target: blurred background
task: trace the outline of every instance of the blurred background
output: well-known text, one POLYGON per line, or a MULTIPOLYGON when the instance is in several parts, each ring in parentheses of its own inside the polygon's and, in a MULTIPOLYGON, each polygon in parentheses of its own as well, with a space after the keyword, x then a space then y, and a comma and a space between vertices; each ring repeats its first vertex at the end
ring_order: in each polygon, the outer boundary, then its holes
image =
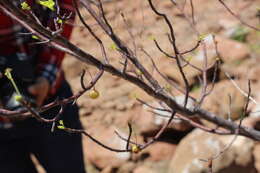
MULTIPOLYGON (((226 118, 230 117, 234 121, 239 119, 246 99, 226 76, 225 72, 229 73, 234 80, 243 90, 247 91, 247 79, 252 80, 252 96, 260 103, 260 76, 260 33, 243 25, 228 12, 218 0, 193 0, 196 27, 200 34, 205 40, 207 47, 208 64, 212 64, 216 59, 216 55, 212 35, 215 35, 218 42, 218 49, 223 61, 218 70, 214 91, 207 98, 204 103, 204 108, 226 118), (231 97, 231 107, 229 102, 231 97)), ((233 138, 232 136, 220 136, 209 134, 193 128, 188 124, 178 121, 174 121, 159 140, 138 154, 120 153, 115 153, 104 149, 92 142, 87 137, 83 137, 84 141, 85 159, 88 173, 201 173, 208 172, 208 163, 202 160, 206 160, 220 152, 228 145, 233 138)), ((125 142, 115 135, 115 131, 126 137, 128 133, 127 123, 131 121, 133 128, 133 140, 139 143, 149 140, 160 128, 167 119, 152 113, 149 108, 137 102, 135 98, 140 98, 150 104, 158 106, 156 101, 136 87, 121 79, 106 73, 95 87, 100 93, 100 98, 93 100, 86 94, 78 100, 81 118, 84 128, 95 137, 107 145, 117 148, 125 148, 125 142)), ((132 1, 126 0, 105 0, 104 5, 105 13, 115 32, 126 44, 134 50, 138 58, 158 81, 178 99, 183 100, 183 96, 158 75, 151 62, 143 50, 150 55, 162 73, 181 86, 185 86, 177 69, 175 61, 162 54, 156 47, 153 40, 156 39, 163 49, 173 55, 173 51, 167 36, 169 30, 163 19, 154 14, 147 1, 141 0, 132 1), (124 13, 125 22, 119 13, 124 13)), ((260 144, 249 139, 238 137, 233 145, 213 162, 213 173, 260 173, 260 144)), ((158 10, 168 15, 175 31, 177 44, 182 51, 191 49, 197 44, 198 36, 187 21, 184 14, 191 20, 191 10, 190 1, 182 0, 177 0, 178 8, 169 0, 154 0, 154 4, 158 10)), ((244 21, 259 28, 260 24, 260 0, 229 0, 224 2, 244 21)), ((77 19, 71 41, 85 51, 103 60, 99 45, 77 19)), ((78 61, 74 57, 67 56, 63 63, 63 67, 74 92, 80 91, 80 75, 83 69, 87 70, 94 76, 97 70, 78 61)), ((107 37, 86 11, 81 9, 86 21, 103 41, 110 61, 115 66, 120 66, 121 56, 116 50, 114 43, 107 37)), ((201 89, 198 78, 202 74, 187 65, 184 70, 191 85, 192 96, 199 98, 201 89)), ((199 48, 184 56, 192 63, 202 68, 203 62, 203 48, 199 48)), ((260 108, 257 104, 250 103, 248 117, 258 117, 260 108)), ((86 75, 86 82, 90 81, 90 75, 86 75)), ((213 70, 209 69, 207 74, 212 75, 213 70)), ((243 123, 255 123, 249 120, 243 123)), ((210 123, 202 121, 207 125, 212 126, 210 123)))

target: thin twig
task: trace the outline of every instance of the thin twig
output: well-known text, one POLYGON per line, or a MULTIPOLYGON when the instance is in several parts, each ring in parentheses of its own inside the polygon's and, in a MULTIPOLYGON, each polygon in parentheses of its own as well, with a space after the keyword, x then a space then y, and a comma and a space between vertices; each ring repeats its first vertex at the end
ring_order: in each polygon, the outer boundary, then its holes
MULTIPOLYGON (((247 93, 241 89, 238 85, 232 78, 229 74, 228 72, 224 72, 224 73, 226 76, 231 82, 238 90, 243 96, 248 97, 248 93, 247 93)), ((249 96, 249 99, 257 105, 259 105, 259 103, 251 96, 249 96)))
POLYGON ((248 27, 257 31, 260 31, 260 28, 258 28, 249 24, 243 20, 240 16, 236 14, 225 4, 223 0, 218 0, 226 9, 227 11, 239 21, 240 21, 240 23, 248 27))

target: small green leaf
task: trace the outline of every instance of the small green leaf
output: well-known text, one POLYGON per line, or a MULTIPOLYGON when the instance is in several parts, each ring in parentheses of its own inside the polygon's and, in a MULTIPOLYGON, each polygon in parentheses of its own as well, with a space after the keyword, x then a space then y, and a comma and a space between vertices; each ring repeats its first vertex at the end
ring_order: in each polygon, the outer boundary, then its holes
POLYGON ((134 92, 133 92, 129 94, 129 98, 133 99, 137 99, 138 98, 138 94, 134 92))
POLYGON ((63 126, 57 126, 58 129, 64 130, 66 128, 63 126))
POLYGON ((172 86, 168 84, 167 83, 164 87, 167 92, 170 92, 172 90, 172 86))
POLYGON ((185 57, 186 61, 190 62, 192 60, 193 56, 189 56, 185 57))
POLYGON ((55 5, 55 2, 52 0, 38 0, 37 2, 41 5, 48 8, 53 11, 55 11, 55 7, 54 9, 55 5))
POLYGON ((63 22, 63 20, 61 19, 59 19, 58 18, 57 23, 62 24, 63 22))
POLYGON ((10 80, 17 94, 21 96, 21 94, 13 78, 11 73, 12 69, 10 68, 6 68, 5 71, 4 75, 10 80))
POLYGON ((198 91, 201 87, 199 86, 201 85, 195 84, 191 89, 192 92, 198 91))
POLYGON ((20 4, 22 9, 25 10, 31 10, 31 6, 30 8, 29 4, 25 1, 20 4))
POLYGON ((64 126, 64 124, 63 120, 59 120, 59 124, 63 126, 64 126))
POLYGON ((201 41, 205 39, 208 35, 209 34, 201 34, 200 36, 199 34, 198 41, 201 41))
POLYGON ((56 127, 59 129, 63 129, 61 130, 65 129, 64 123, 63 120, 59 120, 59 125, 56 127))
POLYGON ((139 76, 143 75, 143 73, 140 69, 136 69, 136 74, 139 76))
POLYGON ((246 38, 249 33, 249 30, 246 28, 242 26, 237 26, 239 27, 236 27, 234 31, 230 37, 231 39, 241 42, 246 42, 246 38))
POLYGON ((118 50, 118 48, 115 43, 113 43, 110 45, 110 49, 113 50, 118 50))
POLYGON ((12 69, 10 68, 6 68, 5 71, 5 73, 4 73, 6 77, 10 80, 12 80, 13 79, 11 73, 12 69))
POLYGON ((154 41, 155 40, 155 36, 151 35, 147 37, 149 38, 147 39, 154 41))
POLYGON ((38 36, 34 35, 32 35, 32 38, 38 40, 40 38, 38 36))

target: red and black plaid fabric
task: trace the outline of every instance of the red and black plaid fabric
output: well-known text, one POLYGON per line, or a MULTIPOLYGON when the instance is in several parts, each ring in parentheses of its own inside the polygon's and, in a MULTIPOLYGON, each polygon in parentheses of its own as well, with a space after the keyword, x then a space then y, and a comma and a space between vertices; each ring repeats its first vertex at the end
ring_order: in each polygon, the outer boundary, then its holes
MULTIPOLYGON (((32 44, 40 40, 32 38, 32 35, 23 33, 28 33, 28 31, 15 21, 10 18, 0 11, 0 56, 7 56, 16 53, 22 54, 36 58, 36 66, 38 75, 47 78, 50 82, 53 87, 52 92, 56 90, 55 85, 57 88, 57 82, 60 81, 61 76, 61 68, 60 70, 61 63, 66 53, 50 47, 45 44, 32 44)), ((26 0, 27 3, 31 6, 33 11, 40 20, 44 26, 54 29, 54 24, 53 19, 57 17, 56 11, 51 10, 42 6, 35 2, 37 0, 26 0)), ((72 4, 72 0, 58 0, 60 8, 61 14, 68 14, 72 12, 73 14, 71 18, 69 22, 72 23, 75 17, 73 10, 72 4)), ((61 35, 69 40, 72 30, 72 25, 65 24, 61 35)), ((21 8, 21 3, 25 1, 25 0, 13 0, 9 2, 12 2, 17 6, 21 8)))

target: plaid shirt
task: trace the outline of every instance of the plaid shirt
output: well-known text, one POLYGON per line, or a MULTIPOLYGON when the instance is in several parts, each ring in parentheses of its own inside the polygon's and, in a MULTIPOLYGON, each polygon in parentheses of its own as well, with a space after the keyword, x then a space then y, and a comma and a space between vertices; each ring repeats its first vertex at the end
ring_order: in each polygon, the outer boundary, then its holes
MULTIPOLYGON (((56 49, 50 47, 45 44, 32 44, 40 40, 35 39, 29 34, 21 34, 24 33, 28 33, 28 31, 15 21, 10 18, 4 14, 0 10, 0 55, 5 56, 10 55, 15 53, 32 57, 36 57, 36 68, 37 76, 42 76, 48 79, 48 80, 52 86, 51 94, 56 91, 57 85, 61 81, 62 75, 60 67, 65 54, 65 53, 56 49)), ((35 2, 37 0, 11 0, 15 5, 21 8, 21 3, 25 1, 32 7, 32 10, 42 23, 46 27, 53 29, 55 29, 53 19, 57 17, 56 10, 54 11, 42 6, 35 2)), ((72 13, 73 11, 72 0, 58 0, 60 8, 60 15, 72 13)), ((64 24, 61 35, 69 40, 72 30, 72 26, 68 24, 64 24)), ((75 17, 73 12, 72 15, 72 16, 69 20, 70 23, 74 21, 75 17)))

